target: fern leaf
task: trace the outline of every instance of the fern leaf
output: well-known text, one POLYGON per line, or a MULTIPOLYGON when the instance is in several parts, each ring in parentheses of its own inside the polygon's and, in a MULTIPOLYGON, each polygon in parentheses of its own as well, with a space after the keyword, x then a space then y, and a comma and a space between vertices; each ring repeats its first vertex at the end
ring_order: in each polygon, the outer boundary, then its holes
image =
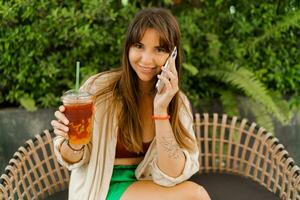
POLYGON ((285 113, 281 112, 280 108, 276 104, 268 93, 264 85, 255 77, 254 73, 249 70, 245 67, 241 67, 237 68, 232 64, 227 64, 222 68, 203 69, 202 76, 212 76, 218 79, 223 82, 231 85, 238 89, 242 90, 245 94, 257 102, 261 103, 268 111, 268 112, 273 114, 281 123, 286 123, 289 119, 289 115, 285 113))
POLYGON ((229 116, 233 116, 238 115, 239 112, 238 109, 236 95, 231 91, 223 91, 225 90, 221 91, 221 100, 225 113, 229 115, 229 116))
POLYGON ((263 105, 257 103, 251 99, 243 98, 241 109, 242 107, 243 111, 247 113, 249 110, 254 116, 256 121, 259 126, 264 128, 269 132, 274 133, 274 126, 272 117, 263 105))

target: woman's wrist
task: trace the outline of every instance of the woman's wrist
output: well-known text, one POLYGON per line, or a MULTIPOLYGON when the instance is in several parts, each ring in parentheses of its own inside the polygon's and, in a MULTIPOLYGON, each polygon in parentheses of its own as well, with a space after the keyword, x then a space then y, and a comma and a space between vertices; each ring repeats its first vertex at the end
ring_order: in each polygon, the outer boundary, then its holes
POLYGON ((168 113, 167 109, 165 109, 157 108, 156 110, 155 108, 153 114, 156 115, 160 115, 164 116, 168 115, 168 113))
POLYGON ((80 150, 79 148, 78 150, 70 148, 71 147, 69 143, 68 145, 68 140, 64 140, 62 144, 61 143, 60 152, 63 159, 64 160, 68 163, 73 164, 79 162, 83 157, 85 149, 85 145, 82 146, 80 150))
POLYGON ((80 145, 70 144, 68 140, 63 141, 65 142, 68 148, 72 150, 75 154, 78 154, 82 152, 84 148, 84 145, 80 145))
POLYGON ((170 116, 168 114, 167 109, 154 109, 153 115, 152 116, 152 120, 166 120, 170 119, 170 116))

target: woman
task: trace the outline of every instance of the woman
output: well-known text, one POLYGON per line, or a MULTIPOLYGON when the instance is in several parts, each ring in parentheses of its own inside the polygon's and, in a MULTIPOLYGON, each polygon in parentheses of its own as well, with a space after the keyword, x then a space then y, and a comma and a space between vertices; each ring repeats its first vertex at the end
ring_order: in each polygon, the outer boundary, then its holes
POLYGON ((63 113, 65 109, 62 105, 55 113, 57 119, 51 122, 56 136, 54 140, 55 153, 60 163, 72 171, 69 188, 69 199, 88 199, 92 200, 117 199, 131 200, 140 199, 173 199, 197 199, 206 200, 210 199, 206 191, 200 186, 187 180, 199 170, 198 155, 198 150, 193 131, 193 120, 188 100, 179 89, 178 80, 181 65, 180 38, 180 30, 176 20, 169 11, 159 8, 148 8, 139 12, 128 27, 124 48, 121 68, 95 75, 88 79, 81 89, 90 93, 96 97, 92 140, 86 145, 73 145, 68 143, 68 120, 63 113), (170 59, 169 68, 163 69, 162 68, 174 47, 178 47, 178 56, 170 59), (155 85, 159 79, 164 85, 162 91, 156 92, 155 85), (160 75, 164 70, 164 76, 160 75))

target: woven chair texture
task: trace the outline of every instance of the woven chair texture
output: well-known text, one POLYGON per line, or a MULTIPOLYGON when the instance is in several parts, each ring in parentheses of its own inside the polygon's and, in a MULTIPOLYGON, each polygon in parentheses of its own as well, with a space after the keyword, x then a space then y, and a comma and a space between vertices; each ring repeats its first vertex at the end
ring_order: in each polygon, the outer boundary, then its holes
MULTIPOLYGON (((234 174, 251 179, 259 184, 282 199, 300 200, 300 170, 278 139, 261 127, 258 127, 256 123, 249 124, 245 118, 241 120, 236 117, 229 118, 226 114, 221 115, 215 114, 211 115, 207 114, 200 115, 198 112, 195 116, 194 127, 200 152, 199 157, 200 168, 198 173, 217 173, 234 174)), ((15 199, 45 199, 53 194, 67 189, 69 180, 69 171, 65 168, 59 165, 54 155, 52 139, 55 135, 45 130, 44 132, 27 141, 25 145, 20 147, 11 160, 5 169, 5 173, 0 177, 0 199, 10 200, 15 199)))
POLYGON ((54 154, 54 149, 52 141, 55 134, 45 130, 43 133, 36 135, 34 139, 28 140, 25 145, 20 147, 9 162, 5 169, 5 173, 1 175, 0 182, 0 199, 4 200, 19 200, 24 199, 29 200, 40 199, 44 199, 57 192, 62 191, 68 188, 69 176, 69 171, 58 163, 54 154))

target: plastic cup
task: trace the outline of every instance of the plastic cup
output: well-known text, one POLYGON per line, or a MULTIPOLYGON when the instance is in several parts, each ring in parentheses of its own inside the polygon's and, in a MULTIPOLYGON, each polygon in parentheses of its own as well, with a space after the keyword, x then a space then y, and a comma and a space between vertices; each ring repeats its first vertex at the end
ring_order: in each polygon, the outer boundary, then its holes
POLYGON ((62 103, 65 107, 65 111, 64 113, 69 121, 68 128, 69 126, 69 144, 87 144, 90 140, 92 135, 93 123, 93 112, 94 108, 93 104, 94 98, 90 93, 73 90, 68 90, 61 98, 62 103))

